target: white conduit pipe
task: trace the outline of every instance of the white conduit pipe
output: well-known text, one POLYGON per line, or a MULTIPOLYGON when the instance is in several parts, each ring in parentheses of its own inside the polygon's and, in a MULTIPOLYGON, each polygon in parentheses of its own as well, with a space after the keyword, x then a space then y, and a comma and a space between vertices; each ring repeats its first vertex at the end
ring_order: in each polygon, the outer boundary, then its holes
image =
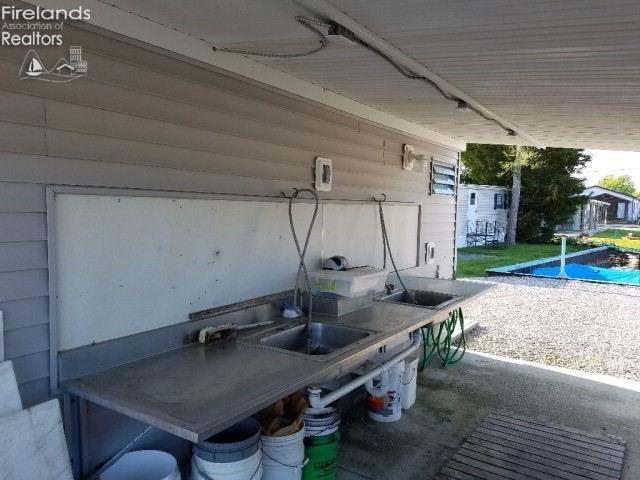
POLYGON ((416 351, 420 344, 420 336, 419 331, 413 331, 413 340, 411 346, 400 352, 377 367, 371 370, 348 383, 322 397, 320 395, 321 391, 320 388, 314 387, 309 388, 309 398, 310 406, 314 408, 323 408, 327 406, 364 384, 371 379, 402 360, 416 351))
POLYGON ((388 42, 383 38, 375 34, 340 9, 333 5, 327 0, 294 0, 299 4, 323 19, 335 22, 351 31, 360 39, 384 54, 398 64, 412 72, 426 77, 448 93, 465 102, 484 115, 493 119, 504 127, 515 131, 525 144, 530 144, 542 148, 546 147, 541 142, 527 133, 519 126, 491 110, 469 95, 432 71, 388 42))

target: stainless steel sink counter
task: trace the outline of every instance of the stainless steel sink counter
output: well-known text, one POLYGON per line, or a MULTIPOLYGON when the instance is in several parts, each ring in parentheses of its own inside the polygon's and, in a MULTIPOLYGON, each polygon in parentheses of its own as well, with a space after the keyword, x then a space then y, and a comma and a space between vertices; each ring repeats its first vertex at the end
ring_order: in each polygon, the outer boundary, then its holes
POLYGON ((315 315, 313 321, 369 332, 354 336, 354 344, 344 346, 337 344, 335 354, 314 356, 278 347, 285 344, 275 341, 265 344, 260 339, 291 327, 291 320, 277 318, 275 324, 255 332, 242 332, 236 340, 206 346, 193 343, 180 348, 64 382, 63 386, 66 392, 137 419, 194 442, 204 439, 303 387, 342 376, 360 365, 382 346, 422 326, 444 320, 452 309, 462 305, 490 288, 491 284, 415 278, 408 281, 407 287, 453 294, 461 298, 440 311, 393 303, 375 302, 370 306, 339 317, 315 315))

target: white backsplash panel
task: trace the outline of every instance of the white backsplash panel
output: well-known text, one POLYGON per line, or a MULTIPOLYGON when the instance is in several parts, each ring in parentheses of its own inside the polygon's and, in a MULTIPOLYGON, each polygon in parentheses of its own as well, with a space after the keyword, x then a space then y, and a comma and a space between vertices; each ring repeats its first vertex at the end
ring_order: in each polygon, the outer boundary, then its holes
MULTIPOLYGON (((57 292, 58 349, 63 350, 125 336, 186 321, 190 312, 240 301, 293 288, 298 259, 290 231, 287 201, 269 200, 229 200, 198 198, 172 198, 58 193, 54 202, 55 216, 54 242, 55 281, 57 292)), ((352 265, 365 264, 381 267, 382 263, 382 244, 376 204, 322 204, 306 255, 309 269, 319 268, 322 256, 340 254, 348 256, 352 265)), ((416 266, 419 207, 388 205, 385 209, 387 227, 399 267, 416 266)), ((313 204, 301 202, 294 205, 294 218, 299 238, 303 242, 313 211, 313 204)))

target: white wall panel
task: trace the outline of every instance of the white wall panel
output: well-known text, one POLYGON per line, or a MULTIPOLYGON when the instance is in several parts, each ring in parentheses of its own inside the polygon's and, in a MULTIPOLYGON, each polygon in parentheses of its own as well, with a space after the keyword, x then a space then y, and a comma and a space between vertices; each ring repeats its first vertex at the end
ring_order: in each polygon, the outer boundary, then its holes
MULTIPOLYGON (((286 204, 279 202, 264 202, 73 195, 58 195, 56 202, 56 254, 58 291, 59 349, 65 349, 161 327, 187 320, 189 312, 218 305, 223 305, 292 288, 297 266, 295 247, 291 238, 286 204)), ((319 220, 311 241, 308 264, 317 266, 321 249, 321 224, 319 220)), ((311 204, 296 205, 296 224, 302 236, 312 212, 311 204)))
MULTIPOLYGON (((324 256, 342 255, 348 258, 352 266, 367 265, 382 268, 383 260, 383 248, 378 209, 377 205, 347 205, 329 204, 324 207, 324 256)), ((404 269, 416 266, 417 258, 417 245, 419 218, 419 207, 407 205, 384 205, 385 222, 394 258, 399 269, 404 269)), ((390 263, 387 259, 387 269, 392 268, 390 263)))
MULTIPOLYGON (((186 321, 191 311, 228 304, 292 288, 297 268, 297 256, 290 232, 286 202, 247 201, 64 194, 57 194, 55 203, 56 233, 55 243, 59 349, 63 350, 186 321)), ((350 204, 329 204, 321 206, 307 255, 309 268, 319 268, 323 249, 326 255, 341 254, 348 256, 353 264, 382 265, 382 246, 376 205, 350 204)), ((399 268, 416 266, 419 206, 385 206, 386 224, 399 268)), ((299 237, 302 243, 314 208, 309 202, 294 205, 294 217, 299 237)))

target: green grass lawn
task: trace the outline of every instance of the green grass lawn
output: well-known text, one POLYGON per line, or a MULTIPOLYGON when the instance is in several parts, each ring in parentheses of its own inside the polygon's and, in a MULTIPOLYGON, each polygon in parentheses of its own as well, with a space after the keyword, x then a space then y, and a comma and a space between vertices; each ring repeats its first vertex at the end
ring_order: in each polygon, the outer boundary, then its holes
MULTIPOLYGON (((473 247, 460 248, 457 252, 466 254, 483 255, 480 257, 470 259, 458 258, 457 278, 485 276, 485 270, 489 268, 500 267, 543 258, 556 256, 560 254, 560 245, 552 244, 523 244, 501 248, 473 247)), ((579 251, 590 247, 586 246, 568 245, 567 248, 568 253, 579 251)))
POLYGON ((597 233, 589 237, 589 240, 598 243, 612 243, 623 248, 635 249, 640 250, 640 229, 609 229, 597 233), (636 238, 634 239, 628 239, 628 233, 633 233, 636 238))

